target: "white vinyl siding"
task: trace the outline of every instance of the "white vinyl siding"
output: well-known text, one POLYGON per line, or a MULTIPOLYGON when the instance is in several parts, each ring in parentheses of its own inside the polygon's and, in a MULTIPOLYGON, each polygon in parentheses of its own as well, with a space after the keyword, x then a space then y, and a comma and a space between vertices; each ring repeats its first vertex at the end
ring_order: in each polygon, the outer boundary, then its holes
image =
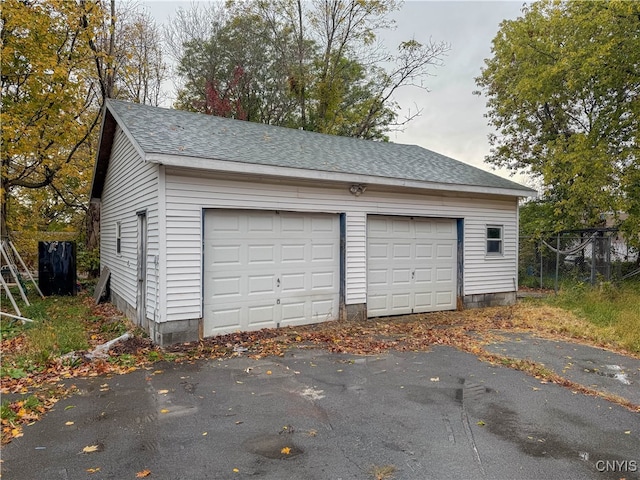
POLYGON ((167 166, 166 171, 166 286, 167 320, 202 318, 202 261, 203 209, 217 208, 271 210, 307 212, 346 213, 346 277, 345 304, 363 304, 366 298, 366 214, 395 215, 408 215, 424 217, 464 219, 464 294, 515 291, 517 242, 517 199, 483 196, 429 195, 391 191, 377 191, 371 185, 359 198, 349 193, 349 184, 337 186, 293 185, 286 183, 269 183, 254 177, 251 181, 225 179, 213 173, 199 171, 190 176, 167 166), (486 259, 486 224, 503 225, 503 256, 486 259))
POLYGON ((350 280, 346 284, 345 304, 358 304, 366 302, 366 212, 348 212, 346 215, 346 257, 348 260, 346 263, 346 277, 350 280))
POLYGON ((137 285, 138 212, 146 210, 147 220, 147 251, 146 312, 147 318, 152 318, 156 307, 156 294, 158 290, 155 256, 158 255, 158 215, 157 202, 158 180, 158 165, 144 163, 119 126, 116 131, 101 202, 101 266, 108 266, 111 272, 111 289, 135 310, 137 285), (117 255, 116 225, 120 224, 121 244, 121 253, 117 255))

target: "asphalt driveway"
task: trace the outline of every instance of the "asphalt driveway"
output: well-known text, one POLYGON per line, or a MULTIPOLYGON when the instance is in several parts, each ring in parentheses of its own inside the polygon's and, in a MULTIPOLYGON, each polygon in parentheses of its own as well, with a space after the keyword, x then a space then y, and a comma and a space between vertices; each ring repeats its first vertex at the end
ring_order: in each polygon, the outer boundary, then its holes
POLYGON ((521 372, 479 361, 476 357, 449 347, 434 347, 430 352, 410 353, 391 352, 377 357, 335 354, 313 349, 293 349, 285 357, 256 360, 237 358, 177 364, 163 363, 127 375, 73 380, 82 393, 60 401, 44 419, 24 429, 24 435, 3 448, 2 479, 127 479, 146 472, 152 479, 367 479, 384 478, 407 479, 586 479, 640 479, 640 415, 601 398, 586 396, 553 384, 546 384, 521 372))

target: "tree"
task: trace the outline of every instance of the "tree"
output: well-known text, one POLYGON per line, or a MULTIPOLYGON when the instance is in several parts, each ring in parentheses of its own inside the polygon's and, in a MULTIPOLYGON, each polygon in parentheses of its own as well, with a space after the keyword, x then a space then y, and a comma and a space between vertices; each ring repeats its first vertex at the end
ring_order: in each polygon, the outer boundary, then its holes
POLYGON ((60 212, 66 207, 77 207, 81 189, 90 183, 92 159, 89 143, 98 121, 96 114, 96 97, 88 88, 92 54, 88 44, 94 33, 92 28, 102 16, 101 6, 93 2, 83 3, 50 0, 46 2, 23 2, 16 0, 7 0, 3 5, 1 15, 2 62, 1 67, 2 114, 2 169, 1 182, 2 210, 1 219, 3 236, 8 234, 8 226, 28 226, 35 217, 46 222, 47 217, 38 217, 37 213, 45 212, 49 220, 61 219, 63 224, 70 219, 60 212), (8 212, 12 203, 20 204, 32 213, 9 221, 8 212), (82 22, 80 18, 86 18, 90 22, 82 22))
POLYGON ((1 66, 2 122, 1 228, 3 237, 11 230, 36 231, 71 229, 78 231, 87 218, 89 248, 97 247, 97 237, 94 233, 99 213, 89 208, 88 203, 102 106, 106 97, 116 97, 144 103, 158 104, 162 99, 160 86, 166 74, 166 66, 162 60, 159 30, 149 17, 127 4, 117 12, 115 0, 96 1, 38 0, 31 1, 7 0, 1 10, 2 61, 1 66))
POLYGON ((412 39, 400 45, 398 55, 390 55, 375 44, 376 32, 391 25, 387 15, 398 7, 396 1, 320 0, 305 2, 294 0, 279 0, 271 2, 255 0, 246 2, 229 2, 225 7, 217 6, 215 12, 207 12, 210 22, 205 24, 195 8, 189 13, 180 10, 169 31, 170 43, 179 62, 178 73, 185 81, 178 95, 177 108, 208 112, 207 101, 212 88, 222 100, 233 96, 248 120, 361 138, 386 139, 387 132, 409 120, 398 122, 393 94, 397 89, 409 84, 423 86, 420 80, 427 76, 430 68, 440 65, 449 45, 431 42, 425 46, 412 39), (237 76, 237 71, 242 71, 242 79, 237 76))
POLYGON ((499 133, 490 136, 491 151, 486 162, 515 172, 526 172, 543 183, 542 200, 552 206, 545 222, 539 224, 539 229, 552 231, 601 225, 603 214, 629 213, 629 217, 622 224, 631 243, 640 244, 640 193, 637 186, 640 178, 638 134, 640 130, 640 3, 614 0, 606 2, 558 1, 544 0, 525 8, 520 18, 503 22, 493 42, 492 53, 476 82, 486 96, 489 122, 499 133))
POLYGON ((167 67, 163 57, 161 31, 148 12, 140 11, 135 4, 124 3, 117 6, 115 0, 109 0, 109 7, 104 6, 105 15, 96 36, 90 40, 89 45, 93 53, 93 60, 95 64, 95 81, 99 87, 101 103, 107 98, 116 98, 158 106, 164 98, 161 88, 162 82, 167 79, 167 67))

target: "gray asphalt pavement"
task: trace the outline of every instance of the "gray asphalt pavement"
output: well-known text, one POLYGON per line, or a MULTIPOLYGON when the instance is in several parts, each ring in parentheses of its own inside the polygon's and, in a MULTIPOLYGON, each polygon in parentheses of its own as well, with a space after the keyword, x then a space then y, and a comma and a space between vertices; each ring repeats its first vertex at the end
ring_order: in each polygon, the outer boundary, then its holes
POLYGON ((556 373, 570 380, 602 392, 619 396, 628 400, 636 405, 640 405, 640 360, 612 352, 604 349, 582 344, 542 338, 530 334, 508 333, 501 333, 505 340, 484 347, 489 351, 514 358, 531 360, 542 364, 556 373))
POLYGON ((640 479, 640 419, 638 414, 602 399, 579 394, 510 369, 481 362, 475 356, 447 347, 435 347, 430 352, 410 353, 391 352, 380 356, 343 355, 308 349, 293 350, 284 357, 258 360, 238 358, 178 364, 162 363, 127 375, 73 380, 82 393, 61 401, 44 419, 24 429, 24 435, 2 449, 2 479, 128 479, 147 469, 151 479, 454 479, 640 479), (97 446, 97 452, 82 453, 86 446, 97 446))

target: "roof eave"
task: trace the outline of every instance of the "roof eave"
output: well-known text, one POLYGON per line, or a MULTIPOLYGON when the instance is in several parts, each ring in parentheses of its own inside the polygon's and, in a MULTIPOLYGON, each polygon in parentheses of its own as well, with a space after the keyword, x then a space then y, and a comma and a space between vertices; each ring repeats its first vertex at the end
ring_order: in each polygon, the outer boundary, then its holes
POLYGON ((523 187, 522 189, 473 185, 453 184, 374 176, 370 175, 303 169, 215 159, 191 157, 178 155, 154 153, 150 153, 145 156, 146 161, 167 166, 223 172, 227 173, 254 174, 268 176, 342 182, 346 182, 406 188, 412 188, 436 191, 452 191, 466 193, 473 193, 519 197, 531 197, 536 195, 536 191, 523 187))
POLYGON ((111 113, 106 106, 103 109, 101 126, 99 136, 99 142, 92 180, 91 193, 91 200, 100 199, 102 194, 110 157, 116 128, 116 121, 111 113))
POLYGON ((101 128, 99 138, 99 143, 97 157, 94 168, 94 172, 91 190, 91 200, 100 199, 102 195, 115 135, 118 124, 132 144, 139 156, 145 160, 145 153, 133 136, 128 130, 125 124, 110 105, 111 99, 106 99, 103 109, 103 115, 101 128))

